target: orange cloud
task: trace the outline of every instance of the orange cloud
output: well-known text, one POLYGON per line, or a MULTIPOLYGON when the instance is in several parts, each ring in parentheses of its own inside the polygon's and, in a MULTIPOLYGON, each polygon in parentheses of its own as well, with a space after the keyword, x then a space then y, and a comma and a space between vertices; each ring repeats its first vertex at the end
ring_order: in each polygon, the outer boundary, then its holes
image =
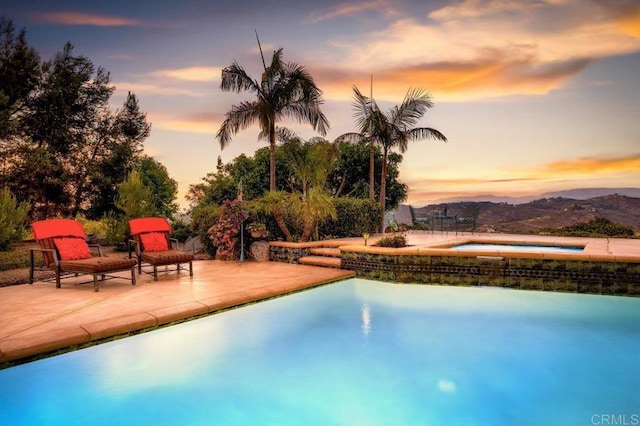
POLYGON ((490 15, 494 15, 512 12, 526 12, 533 8, 539 7, 540 3, 529 3, 518 0, 490 0, 486 1, 476 0, 467 0, 454 5, 446 6, 429 14, 430 18, 438 20, 445 20, 471 18, 476 18, 490 15))
POLYGON ((212 139, 221 125, 219 123, 195 121, 165 119, 160 119, 153 121, 154 127, 161 129, 189 133, 193 133, 211 135, 212 139))
POLYGON ((152 73, 152 76, 157 77, 166 77, 179 80, 197 82, 209 82, 221 79, 221 67, 215 67, 193 66, 195 67, 190 67, 175 69, 160 70, 152 73))
POLYGON ((386 15, 390 15, 395 14, 395 9, 393 4, 387 0, 375 0, 371 1, 366 1, 358 3, 343 3, 339 4, 327 11, 322 13, 314 12, 309 16, 308 21, 312 23, 316 23, 325 20, 346 16, 354 15, 365 11, 372 10, 378 11, 386 15))
POLYGON ((106 27, 112 27, 131 26, 142 25, 141 21, 120 17, 109 16, 75 12, 52 12, 50 13, 42 13, 37 15, 37 18, 48 23, 68 25, 80 25, 106 27))
POLYGON ((621 13, 616 20, 622 32, 628 35, 633 37, 640 38, 640 6, 626 10, 621 13))
POLYGON ((200 112, 198 113, 186 114, 178 117, 162 115, 154 115, 153 120, 153 126, 161 129, 189 133, 206 134, 212 137, 215 135, 224 119, 224 115, 219 113, 200 112))
POLYGON ((565 188, 588 185, 599 186, 628 186, 633 182, 638 182, 640 178, 640 153, 623 157, 609 158, 586 157, 554 162, 515 169, 492 169, 483 174, 477 169, 474 176, 466 175, 467 170, 452 171, 451 177, 420 175, 416 173, 403 173, 401 180, 409 186, 409 201, 421 201, 453 196, 485 193, 483 194, 522 195, 534 193, 542 188, 565 188))
POLYGON ((191 96, 195 97, 202 96, 207 96, 202 91, 186 89, 184 88, 172 87, 162 84, 127 82, 114 82, 118 91, 122 91, 124 92, 129 91, 138 95, 141 94, 155 95, 170 96, 191 96))
POLYGON ((431 91, 436 99, 453 100, 470 100, 517 95, 542 95, 564 87, 569 80, 583 72, 590 63, 603 58, 640 52, 640 9, 627 0, 616 2, 586 2, 578 0, 553 0, 529 2, 510 0, 466 0, 431 12, 425 21, 416 16, 401 18, 353 43, 334 41, 333 45, 344 50, 343 57, 334 62, 349 72, 337 70, 324 70, 323 88, 327 99, 349 100, 351 96, 344 91, 354 84, 368 84, 368 76, 374 75, 374 88, 379 97, 394 99, 403 96, 409 86, 421 86, 431 91))
MULTIPOLYGON (((532 61, 515 61, 499 57, 490 57, 474 62, 444 62, 373 70, 375 95, 375 99, 398 99, 403 97, 409 87, 422 87, 430 91, 438 100, 449 100, 498 97, 516 93, 520 94, 537 95, 545 94, 560 87, 569 79, 580 73, 588 64, 588 60, 579 60, 562 63, 540 65, 532 61)), ((351 96, 350 86, 357 84, 361 90, 365 90, 369 85, 368 75, 364 72, 357 76, 353 73, 340 73, 335 70, 318 70, 318 74, 327 98, 346 99, 351 96)))
POLYGON ((554 176, 572 174, 589 174, 611 172, 633 172, 640 173, 640 154, 631 156, 615 158, 600 158, 588 157, 565 161, 552 162, 541 167, 541 172, 554 176))

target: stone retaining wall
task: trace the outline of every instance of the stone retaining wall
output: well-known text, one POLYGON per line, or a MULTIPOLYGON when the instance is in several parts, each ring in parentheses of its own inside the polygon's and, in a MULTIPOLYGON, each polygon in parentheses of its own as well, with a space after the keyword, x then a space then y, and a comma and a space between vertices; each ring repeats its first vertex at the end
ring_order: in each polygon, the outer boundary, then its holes
POLYGON ((340 246, 338 241, 301 243, 271 242, 269 250, 270 260, 289 263, 299 263, 299 258, 310 255, 311 247, 331 246, 341 248, 341 268, 354 271, 359 276, 376 280, 405 283, 417 283, 470 286, 474 285, 495 286, 520 289, 618 295, 640 296, 640 256, 614 256, 575 254, 510 253, 488 254, 484 252, 453 252, 449 249, 408 247, 396 249, 371 246, 345 245, 340 246))
POLYGON ((611 262, 588 260, 507 258, 499 256, 459 256, 399 255, 342 251, 342 269, 354 270, 358 276, 377 280, 397 282, 456 285, 477 285, 496 286, 520 289, 558 291, 585 293, 640 296, 640 263, 630 262, 611 262))

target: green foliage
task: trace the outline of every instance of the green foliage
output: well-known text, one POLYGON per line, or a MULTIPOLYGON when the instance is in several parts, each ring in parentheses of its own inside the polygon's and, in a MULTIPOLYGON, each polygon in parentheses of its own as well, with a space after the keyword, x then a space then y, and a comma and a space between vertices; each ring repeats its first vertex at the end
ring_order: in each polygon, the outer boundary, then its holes
POLYGON ((336 146, 321 138, 315 138, 309 141, 303 143, 300 139, 295 138, 287 141, 281 145, 281 149, 287 156, 287 166, 290 171, 288 184, 292 191, 298 191, 306 195, 311 187, 317 187, 324 188, 329 174, 333 168, 338 156, 338 151, 336 146))
POLYGON ((559 229, 560 235, 593 237, 601 236, 616 237, 634 237, 634 231, 632 227, 616 223, 602 217, 596 217, 588 222, 579 223, 559 229))
POLYGON ((154 216, 157 212, 154 197, 151 189, 143 184, 141 177, 137 171, 132 171, 125 181, 120 185, 117 199, 114 205, 122 212, 126 219, 154 216))
POLYGON ((336 219, 331 219, 321 225, 319 231, 321 237, 326 236, 330 236, 338 238, 353 237, 361 236, 366 233, 374 233, 379 227, 382 220, 382 213, 380 204, 374 201, 367 199, 345 198, 338 198, 333 200, 336 210, 336 219))
POLYGON ((4 188, 0 191, 0 251, 6 251, 10 249, 12 242, 20 240, 22 237, 30 206, 28 203, 22 203, 18 202, 8 189, 4 188))
POLYGON ((208 231, 213 225, 217 223, 220 216, 220 208, 216 205, 211 204, 209 205, 201 205, 193 209, 191 216, 191 227, 198 236, 206 253, 212 257, 216 255, 216 248, 215 246, 209 237, 208 231))
MULTIPOLYGON (((236 198, 240 179, 236 181, 232 175, 235 169, 234 162, 241 158, 246 158, 244 154, 239 157, 230 165, 224 165, 218 155, 216 173, 207 173, 200 184, 190 185, 188 193, 186 197, 190 202, 192 207, 212 205, 220 205, 223 201, 236 198)), ((245 189, 245 199, 252 199, 251 198, 245 189)), ((244 177, 243 179, 243 187, 246 187, 244 177)))
POLYGON ((77 215, 76 220, 82 224, 86 234, 89 235, 95 235, 101 237, 105 237, 107 232, 105 222, 104 220, 96 221, 98 220, 89 220, 83 215, 77 215))
POLYGON ((183 244, 186 240, 194 234, 190 226, 185 222, 181 220, 171 220, 172 232, 171 237, 176 239, 183 244))
POLYGON ((136 96, 130 93, 120 110, 113 112, 109 101, 115 89, 106 70, 94 65, 90 59, 74 53, 73 45, 68 43, 48 61, 42 61, 36 51, 27 44, 24 29, 16 34, 11 21, 1 18, 0 23, 0 177, 20 201, 31 203, 30 218, 37 219, 59 216, 76 217, 80 212, 95 220, 112 209, 118 186, 137 163, 142 154, 142 144, 149 134, 150 126, 140 109, 136 96))
POLYGON ((406 247, 407 244, 405 236, 402 234, 394 234, 382 238, 375 244, 376 246, 397 248, 406 247))
POLYGON ((221 207, 218 222, 211 227, 208 232, 213 243, 217 248, 216 257, 225 260, 238 259, 240 251, 239 236, 241 225, 248 217, 248 211, 246 202, 238 200, 230 201, 226 200, 221 207))
MULTIPOLYGON (((29 250, 22 248, 18 248, 10 251, 0 251, 0 271, 29 267, 30 263, 30 255, 29 250)), ((44 261, 42 256, 38 255, 34 258, 35 266, 39 267, 43 265, 44 261)))
POLYGON ((124 220, 123 216, 113 211, 110 211, 104 215, 102 222, 104 223, 105 233, 105 241, 107 245, 113 246, 117 249, 123 250, 126 245, 127 222, 124 220))
POLYGON ((295 193, 290 197, 291 203, 290 209, 294 218, 301 230, 300 242, 305 242, 310 240, 313 232, 316 240, 319 238, 318 226, 330 219, 336 220, 337 216, 336 209, 332 198, 325 190, 317 186, 311 188, 306 195, 301 193, 299 197, 295 193))
POLYGON ((19 132, 19 122, 18 117, 20 110, 28 100, 30 93, 36 88, 40 74, 40 59, 38 54, 33 48, 29 47, 26 38, 26 30, 22 29, 16 34, 13 22, 3 17, 0 17, 0 75, 0 139, 5 139, 19 132))
POLYGON ((151 157, 144 156, 141 161, 138 170, 142 183, 149 188, 153 196, 156 214, 165 217, 171 217, 178 211, 179 207, 175 201, 177 197, 178 189, 178 185, 176 181, 169 176, 166 167, 151 157))
MULTIPOLYGON (((304 143, 297 139, 293 139, 276 147, 277 175, 277 187, 287 188, 289 192, 303 192, 303 187, 321 186, 328 190, 334 198, 346 197, 368 199, 368 190, 367 175, 369 167, 369 149, 365 142, 332 144, 320 139, 313 139, 304 143), (317 151, 321 153, 320 158, 326 159, 312 164, 317 151)), ((226 199, 236 199, 238 182, 242 179, 245 200, 249 201, 262 197, 267 194, 269 187, 269 148, 261 148, 255 152, 253 158, 243 154, 224 165, 219 157, 216 173, 209 173, 198 185, 191 185, 187 197, 192 206, 212 204, 220 204, 226 199)), ((408 189, 406 185, 398 181, 399 167, 402 161, 402 154, 390 153, 388 158, 386 204, 391 210, 406 199, 408 189)), ((376 190, 378 189, 382 166, 382 157, 380 149, 375 147, 376 190)))
POLYGON ((138 173, 134 171, 129 174, 125 181, 120 185, 118 195, 114 204, 120 211, 111 211, 104 215, 104 219, 106 230, 106 238, 107 244, 112 245, 118 250, 126 250, 128 237, 128 220, 135 218, 156 216, 156 209, 153 195, 150 189, 144 185, 138 173))

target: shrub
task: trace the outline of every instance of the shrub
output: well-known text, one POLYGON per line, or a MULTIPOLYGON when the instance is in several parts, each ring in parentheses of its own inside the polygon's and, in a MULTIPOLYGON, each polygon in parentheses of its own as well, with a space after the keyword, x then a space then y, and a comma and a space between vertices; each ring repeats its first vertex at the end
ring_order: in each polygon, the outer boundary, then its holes
POLYGON ((216 205, 211 204, 211 205, 198 206, 191 212, 191 227, 193 231, 199 238, 205 252, 212 257, 216 255, 216 248, 215 246, 209 237, 208 230, 218 221, 220 213, 220 208, 216 205))
MULTIPOLYGON (((19 268, 29 267, 30 263, 30 255, 29 250, 23 248, 19 248, 14 250, 4 252, 0 252, 0 271, 2 271, 19 268)), ((43 259, 41 254, 37 253, 34 259, 35 265, 39 267, 43 265, 43 259)))
POLYGON ((77 221, 82 224, 86 234, 89 235, 95 235, 101 237, 106 237, 106 227, 104 219, 99 221, 94 220, 90 220, 86 219, 83 215, 78 215, 76 218, 77 221))
POLYGON ((221 208, 218 222, 211 227, 208 232, 213 243, 217 247, 216 256, 224 260, 237 259, 240 249, 238 242, 238 238, 242 222, 248 218, 248 210, 245 202, 238 200, 229 201, 225 200, 221 208))
POLYGON ((24 227, 30 207, 28 203, 18 203, 16 199, 7 188, 0 190, 0 251, 6 251, 10 249, 12 242, 20 240, 22 238, 24 227))
POLYGON ((190 237, 194 234, 190 226, 185 221, 180 220, 171 221, 172 231, 172 238, 176 238, 179 242, 183 243, 190 237))
POLYGON ((323 237, 330 236, 337 238, 352 237, 362 236, 365 233, 374 233, 379 229, 383 216, 380 204, 374 201, 367 199, 343 198, 338 198, 333 200, 336 208, 337 220, 330 219, 320 226, 320 233, 323 237))
POLYGON ((559 230, 562 235, 579 236, 598 236, 621 237, 634 237, 634 231, 632 227, 627 226, 613 222, 608 219, 601 217, 596 217, 588 222, 583 222, 562 228, 559 230))
POLYGON ((108 246, 113 246, 116 251, 127 251, 127 241, 128 225, 124 216, 118 214, 115 212, 111 211, 106 213, 102 220, 104 224, 105 232, 105 241, 108 246))
POLYGON ((388 247, 397 248, 404 247, 407 245, 405 236, 402 234, 395 234, 388 236, 384 237, 378 241, 376 245, 382 247, 388 247))

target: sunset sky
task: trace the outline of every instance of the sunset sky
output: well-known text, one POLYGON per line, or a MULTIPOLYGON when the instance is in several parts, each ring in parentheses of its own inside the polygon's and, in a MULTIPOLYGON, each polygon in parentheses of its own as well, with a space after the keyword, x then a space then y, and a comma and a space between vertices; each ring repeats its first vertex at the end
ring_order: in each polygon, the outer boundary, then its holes
MULTIPOLYGON (((257 29, 267 60, 275 48, 284 47, 284 59, 306 66, 324 93, 323 111, 332 124, 327 139, 355 130, 352 115, 352 85, 368 95, 373 74, 373 96, 384 110, 401 102, 409 87, 422 87, 431 92, 435 105, 419 124, 439 129, 450 142, 421 141, 411 144, 404 158, 399 179, 409 185, 409 203, 419 206, 441 197, 482 194, 518 196, 581 187, 640 187, 640 0, 485 0, 439 1, 377 0, 356 2, 271 0, 217 1, 205 0, 153 1, 147 0, 98 2, 74 1, 0 0, 0 15, 13 20, 16 28, 27 28, 27 41, 49 60, 68 40, 76 46, 74 52, 85 56, 111 73, 112 82, 117 88, 112 108, 120 107, 128 91, 136 93, 153 129, 144 150, 165 165, 179 184, 181 205, 187 188, 215 169, 218 154, 227 163, 242 152, 250 155, 265 144, 257 141, 258 128, 241 131, 223 152, 214 136, 229 108, 250 96, 220 91, 220 70, 236 60, 255 78, 259 78, 262 66, 254 33, 257 29)), ((316 135, 309 126, 283 122, 306 139, 316 135)))

